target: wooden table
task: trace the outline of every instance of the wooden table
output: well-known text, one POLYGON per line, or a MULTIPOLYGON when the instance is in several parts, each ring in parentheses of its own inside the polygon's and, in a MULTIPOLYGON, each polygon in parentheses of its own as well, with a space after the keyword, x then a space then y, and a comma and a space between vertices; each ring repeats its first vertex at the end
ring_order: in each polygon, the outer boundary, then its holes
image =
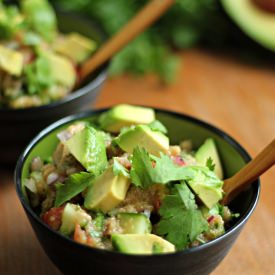
MULTIPOLYGON (((168 87, 164 87, 152 76, 136 79, 127 76, 108 80, 96 104, 97 107, 107 106, 123 102, 148 105, 165 108, 192 115, 212 123, 227 132, 240 142, 249 152, 253 156, 275 136, 275 71, 271 69, 258 68, 238 63, 227 58, 213 55, 197 50, 193 50, 182 54, 182 65, 178 75, 176 83, 168 87)), ((38 243, 15 194, 12 176, 12 171, 5 171, 2 167, 0 176, 0 274, 7 275, 16 274, 55 275, 60 273, 47 258, 38 243)), ((263 184, 259 203, 256 210, 230 252, 220 266, 212 274, 275 274, 275 167, 262 177, 263 184)))

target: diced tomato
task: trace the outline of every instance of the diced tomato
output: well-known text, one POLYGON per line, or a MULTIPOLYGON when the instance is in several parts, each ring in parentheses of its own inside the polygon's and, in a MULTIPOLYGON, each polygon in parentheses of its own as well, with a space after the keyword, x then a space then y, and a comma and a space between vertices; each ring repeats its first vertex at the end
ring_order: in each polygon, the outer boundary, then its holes
POLYGON ((80 243, 85 244, 87 243, 87 239, 86 232, 83 230, 81 228, 79 224, 76 224, 75 227, 74 235, 74 239, 75 241, 80 243))
POLYGON ((180 157, 182 156, 177 156, 173 158, 174 163, 180 166, 185 166, 186 165, 185 161, 180 157))
POLYGON ((212 215, 207 219, 208 223, 212 223, 211 222, 214 218, 214 216, 212 215))
POLYGON ((42 216, 42 220, 53 229, 56 230, 57 230, 60 228, 61 224, 61 220, 64 207, 53 207, 42 216))
POLYGON ((154 161, 152 161, 152 167, 155 168, 156 166, 156 162, 154 161))
POLYGON ((90 246, 94 246, 94 241, 91 236, 87 235, 86 231, 81 229, 80 225, 78 224, 75 225, 74 237, 73 237, 75 241, 81 243, 81 244, 85 244, 90 246))
POLYGON ((92 246, 93 248, 94 244, 94 239, 93 241, 92 237, 88 236, 87 239, 87 245, 92 246))

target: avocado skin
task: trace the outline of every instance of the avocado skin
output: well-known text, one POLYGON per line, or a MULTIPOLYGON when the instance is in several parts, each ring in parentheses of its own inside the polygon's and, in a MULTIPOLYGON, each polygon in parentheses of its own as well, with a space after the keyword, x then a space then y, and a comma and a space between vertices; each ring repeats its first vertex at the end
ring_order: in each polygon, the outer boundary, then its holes
MULTIPOLYGON (((226 54, 234 58, 238 61, 249 65, 261 67, 266 67, 275 68, 275 48, 274 51, 270 49, 264 47, 256 41, 252 39, 249 35, 242 30, 240 28, 236 22, 232 20, 232 19, 222 5, 220 0, 217 0, 217 13, 222 21, 224 26, 226 26, 226 34, 225 36, 221 29, 218 30, 217 35, 223 37, 220 39, 214 39, 213 36, 209 37, 204 37, 201 44, 206 48, 212 51, 213 50, 222 54, 226 54)), ((208 33, 210 30, 208 25, 208 27, 208 33)))
POLYGON ((263 48, 275 53, 274 28, 275 30, 275 15, 264 11, 259 7, 251 0, 221 0, 220 4, 230 20, 235 23, 235 24, 242 33, 252 41, 254 41, 263 48))
MULTIPOLYGON (((194 21, 194 26, 199 29, 199 39, 194 46, 198 46, 216 54, 228 55, 232 58, 236 59, 238 62, 242 62, 251 65, 275 68, 275 52, 260 45, 239 28, 239 27, 230 17, 222 5, 220 0, 214 0, 210 3, 212 4, 212 9, 206 10, 201 21, 198 22, 194 21), (200 23, 203 19, 207 22, 204 24, 200 23)), ((181 49, 187 48, 172 44, 176 48, 181 49)), ((166 37, 170 40, 172 40, 168 33, 166 37)), ((165 23, 164 17, 161 23, 165 23)), ((185 24, 181 24, 183 29, 185 24)), ((169 18, 165 19, 169 21, 169 18)))

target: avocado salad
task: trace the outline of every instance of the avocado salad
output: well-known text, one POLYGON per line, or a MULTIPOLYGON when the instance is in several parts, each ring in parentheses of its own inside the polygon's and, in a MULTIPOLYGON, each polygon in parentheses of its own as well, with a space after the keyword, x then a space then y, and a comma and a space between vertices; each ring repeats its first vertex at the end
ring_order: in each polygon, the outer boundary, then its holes
POLYGON ((104 112, 95 121, 81 120, 72 123, 57 134, 57 144, 52 156, 46 159, 36 156, 30 161, 28 177, 23 180, 23 187, 32 208, 50 228, 77 242, 91 247, 131 254, 152 254, 173 252, 200 245, 216 238, 224 233, 229 221, 238 214, 232 214, 228 207, 219 203, 223 196, 223 171, 217 148, 214 139, 208 138, 195 152, 189 139, 174 145, 170 144, 166 127, 156 119, 155 111, 151 108, 120 104, 104 112))
POLYGON ((56 100, 62 99, 72 91, 78 79, 78 67, 96 50, 96 42, 78 33, 61 34, 58 30, 56 13, 46 0, 25 0, 19 1, 20 6, 10 5, 6 5, 0 0, 0 107, 15 108, 25 108, 38 106, 50 103, 56 100))

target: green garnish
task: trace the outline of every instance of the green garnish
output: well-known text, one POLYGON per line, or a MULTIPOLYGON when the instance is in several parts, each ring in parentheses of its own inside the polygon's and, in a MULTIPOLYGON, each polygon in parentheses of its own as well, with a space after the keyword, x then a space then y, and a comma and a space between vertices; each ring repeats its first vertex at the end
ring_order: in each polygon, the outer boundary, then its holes
POLYGON ((132 182, 137 186, 144 188, 146 188, 156 183, 166 184, 167 183, 173 181, 185 180, 194 182, 201 181, 206 185, 210 187, 221 188, 222 186, 222 181, 218 179, 214 172, 208 169, 208 167, 198 166, 188 166, 180 167, 174 163, 172 159, 167 155, 161 154, 161 156, 159 157, 152 156, 143 148, 136 147, 133 152, 131 173, 130 173, 132 182))
POLYGON ((113 169, 114 175, 119 176, 117 175, 122 175, 126 177, 129 177, 130 176, 128 170, 115 159, 117 158, 114 158, 113 169))
POLYGON ((56 207, 60 206, 67 201, 71 199, 75 196, 79 194, 83 191, 89 186, 91 185, 95 177, 93 174, 85 172, 79 172, 81 173, 76 173, 70 176, 64 183, 65 184, 59 183, 56 184, 56 197, 54 206, 56 207))
POLYGON ((215 163, 214 163, 212 158, 210 157, 209 157, 206 162, 206 166, 210 169, 208 170, 214 171, 215 167, 215 163))
POLYGON ((206 221, 203 217, 196 204, 193 194, 185 183, 181 182, 180 184, 176 184, 174 189, 172 195, 167 195, 164 199, 162 205, 160 209, 161 220, 157 226, 157 233, 165 237, 169 241, 175 245, 177 249, 181 249, 185 248, 193 241, 197 238, 197 236, 208 229, 208 225, 206 221))
POLYGON ((53 78, 51 72, 50 64, 48 58, 43 54, 38 52, 38 55, 34 62, 31 63, 27 65, 26 66, 24 70, 24 74, 26 78, 28 93, 31 94, 36 94, 50 87, 53 83, 53 78))
POLYGON ((23 1, 22 2, 22 10, 26 18, 26 23, 29 27, 29 28, 38 33, 44 38, 49 41, 52 41, 56 34, 57 28, 57 21, 55 13, 53 9, 49 3, 47 1, 43 0, 25 0, 23 1))

